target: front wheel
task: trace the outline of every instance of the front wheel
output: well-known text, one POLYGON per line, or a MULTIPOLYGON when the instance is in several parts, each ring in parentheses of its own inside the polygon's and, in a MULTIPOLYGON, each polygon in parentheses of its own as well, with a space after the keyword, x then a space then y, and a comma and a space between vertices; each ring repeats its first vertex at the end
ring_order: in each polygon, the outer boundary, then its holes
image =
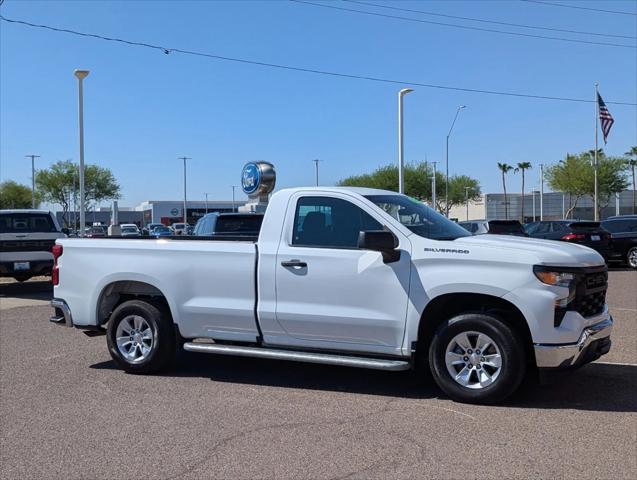
POLYGON ((110 318, 107 333, 107 343, 109 351, 113 359, 121 368, 130 373, 144 374, 157 372, 165 368, 175 357, 175 334, 170 316, 166 310, 159 306, 145 301, 131 300, 123 303, 114 310, 110 318))
POLYGON ((627 256, 627 262, 628 266, 634 269, 637 269, 637 247, 633 247, 628 251, 627 256))
POLYGON ((462 402, 490 404, 502 401, 517 389, 525 375, 526 367, 524 348, 514 331, 505 323, 495 316, 488 314, 471 313, 453 317, 439 327, 432 341, 429 352, 429 363, 434 378, 439 387, 454 400, 462 402))

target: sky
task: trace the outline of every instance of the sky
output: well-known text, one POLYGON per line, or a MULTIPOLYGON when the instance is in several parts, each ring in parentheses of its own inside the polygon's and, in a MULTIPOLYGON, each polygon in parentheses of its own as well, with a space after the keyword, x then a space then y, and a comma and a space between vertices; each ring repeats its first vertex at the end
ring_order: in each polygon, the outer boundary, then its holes
MULTIPOLYGON (((0 178, 31 185, 31 162, 24 155, 37 154, 36 168, 44 168, 61 159, 79 160, 76 68, 91 70, 85 84, 85 162, 111 168, 122 188, 121 206, 134 206, 145 200, 166 200, 183 198, 181 156, 188 156, 188 199, 230 199, 233 185, 240 185, 240 170, 247 161, 268 160, 277 168, 277 188, 315 184, 313 159, 321 159, 319 184, 326 185, 397 161, 397 92, 413 82, 467 88, 594 100, 596 81, 615 121, 605 152, 618 156, 637 143, 637 108, 608 102, 637 103, 637 49, 506 35, 363 14, 288 1, 50 1, 5 0, 0 11, 7 18, 152 44, 262 62, 404 81, 402 85, 292 71, 145 48, 0 22, 0 178)), ((502 96, 413 86, 414 92, 405 97, 405 161, 436 161, 444 169, 446 137, 458 105, 464 105, 450 138, 449 172, 477 177, 485 193, 502 191, 498 162, 531 162, 534 168, 526 174, 528 189, 539 185, 539 163, 552 164, 571 153, 594 148, 595 104, 502 96)), ((369 1, 380 5, 497 21, 625 36, 637 35, 637 16, 519 1, 369 1)), ((320 4, 437 22, 617 44, 634 44, 636 40, 527 29, 432 16, 346 2, 311 0, 320 4)), ((637 1, 553 1, 567 5, 636 13, 637 1)), ((509 176, 507 190, 519 191, 520 175, 509 176)))

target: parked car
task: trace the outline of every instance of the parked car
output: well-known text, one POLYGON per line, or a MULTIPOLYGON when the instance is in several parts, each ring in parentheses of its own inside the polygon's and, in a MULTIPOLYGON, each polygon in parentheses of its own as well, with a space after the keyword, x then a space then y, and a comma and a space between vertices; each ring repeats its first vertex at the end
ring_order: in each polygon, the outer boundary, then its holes
POLYGON ((142 235, 149 235, 152 230, 157 227, 161 227, 165 226, 161 223, 151 223, 146 226, 142 228, 142 235))
POLYGON ((637 215, 624 215, 622 216, 613 216, 601 222, 601 226, 611 234, 611 243, 608 258, 609 261, 615 261, 624 263, 633 269, 637 269, 637 215))
POLYGON ((136 225, 132 224, 125 224, 121 225, 121 235, 125 237, 137 237, 141 236, 141 233, 139 229, 136 225))
POLYGON ((171 225, 175 235, 186 235, 187 228, 189 227, 189 224, 185 223, 175 223, 171 225))
POLYGON ((53 258, 52 249, 56 240, 65 236, 58 224, 54 214, 46 210, 0 210, 0 277, 12 277, 21 282, 25 281, 33 276, 44 275, 51 275, 53 264, 53 258))
POLYGON ((611 239, 610 233, 600 226, 599 222, 572 220, 552 220, 535 222, 526 229, 530 237, 551 240, 555 240, 581 244, 593 249, 599 253, 606 259, 609 254, 611 239))
POLYGON ((428 364, 436 383, 454 400, 478 403, 497 403, 512 394, 521 383, 528 368, 553 369, 573 367, 595 360, 609 351, 613 321, 606 306, 607 268, 599 253, 577 245, 495 235, 473 235, 425 205, 395 192, 364 188, 316 187, 280 190, 271 197, 257 240, 220 236, 172 237, 163 243, 133 239, 59 239, 55 250, 58 279, 54 287, 52 322, 105 334, 109 352, 117 365, 127 371, 142 374, 163 370, 172 362, 178 346, 188 351, 285 360, 397 371, 428 364))
POLYGON ((194 228, 193 235, 200 236, 205 236, 216 235, 258 237, 264 215, 261 213, 225 213, 213 212, 205 215, 198 221, 194 228))
POLYGON ((157 227, 155 227, 150 233, 151 236, 158 237, 169 237, 174 235, 174 234, 173 230, 168 227, 161 225, 163 226, 157 227))
POLYGON ((107 233, 105 228, 101 226, 93 226, 89 227, 86 227, 84 232, 84 236, 90 238, 104 237, 108 234, 107 233))
POLYGON ((520 236, 528 236, 528 235, 518 220, 475 220, 473 221, 469 221, 459 222, 459 225, 475 235, 484 234, 494 234, 520 236))

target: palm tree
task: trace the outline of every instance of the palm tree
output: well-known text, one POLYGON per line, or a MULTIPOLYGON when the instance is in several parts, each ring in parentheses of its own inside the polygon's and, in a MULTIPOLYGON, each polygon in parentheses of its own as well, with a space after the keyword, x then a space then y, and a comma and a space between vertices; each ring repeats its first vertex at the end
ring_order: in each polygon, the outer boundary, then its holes
POLYGON ((635 174, 635 170, 637 166, 637 146, 633 146, 625 155, 631 158, 627 161, 627 165, 631 168, 632 172, 632 184, 633 188, 632 201, 632 214, 636 214, 637 207, 636 206, 636 191, 635 174))
POLYGON ((505 219, 508 219, 508 204, 506 186, 505 175, 514 168, 506 163, 502 163, 498 162, 497 164, 499 169, 501 170, 504 193, 505 215, 505 219))
POLYGON ((515 168, 514 172, 521 171, 522 177, 522 183, 521 190, 522 188, 521 204, 520 223, 524 223, 524 206, 525 200, 524 196, 525 192, 525 170, 533 168, 530 162, 521 162, 517 164, 517 168, 515 168))

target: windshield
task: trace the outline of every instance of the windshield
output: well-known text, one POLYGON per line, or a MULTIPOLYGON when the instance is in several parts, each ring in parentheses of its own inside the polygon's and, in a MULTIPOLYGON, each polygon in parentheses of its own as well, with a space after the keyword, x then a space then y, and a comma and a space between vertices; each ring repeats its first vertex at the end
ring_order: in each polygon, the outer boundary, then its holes
POLYGON ((50 215, 39 213, 3 213, 0 217, 0 233, 25 233, 48 232, 56 232, 57 230, 50 215))
POLYGON ((454 240, 461 237, 472 236, 465 229, 435 211, 419 201, 403 195, 371 195, 365 197, 396 219, 402 224, 414 233, 420 236, 436 240, 454 240))
POLYGON ((263 215, 248 215, 244 216, 234 215, 232 216, 220 216, 217 220, 215 227, 215 233, 259 233, 263 219, 263 215))
POLYGON ((122 230, 123 233, 137 233, 137 229, 134 227, 123 227, 122 230))
POLYGON ((165 227, 156 227, 153 231, 156 233, 164 233, 171 232, 171 230, 167 227, 163 226, 165 227))

